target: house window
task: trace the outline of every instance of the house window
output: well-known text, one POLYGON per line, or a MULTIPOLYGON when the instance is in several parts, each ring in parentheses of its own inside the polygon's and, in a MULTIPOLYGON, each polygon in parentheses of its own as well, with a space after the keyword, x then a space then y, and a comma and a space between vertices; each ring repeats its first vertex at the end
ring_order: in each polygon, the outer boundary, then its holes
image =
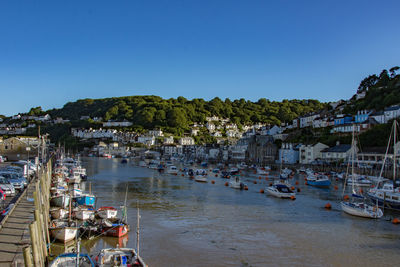
POLYGON ((5 150, 9 149, 8 148, 7 144, 5 147, 5 150))

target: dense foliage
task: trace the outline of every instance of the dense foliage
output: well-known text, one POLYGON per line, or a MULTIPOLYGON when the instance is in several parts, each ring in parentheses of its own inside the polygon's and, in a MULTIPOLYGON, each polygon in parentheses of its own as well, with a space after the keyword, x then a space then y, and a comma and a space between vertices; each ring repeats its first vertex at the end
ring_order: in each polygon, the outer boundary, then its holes
POLYGON ((249 124, 261 122, 271 124, 279 124, 282 122, 290 122, 295 118, 302 115, 322 109, 325 105, 316 100, 283 100, 282 102, 270 101, 264 98, 254 102, 243 99, 231 101, 229 98, 223 101, 217 97, 209 101, 198 99, 188 100, 182 96, 175 99, 163 99, 157 96, 131 96, 125 97, 99 99, 85 99, 74 102, 67 103, 63 108, 48 111, 52 117, 63 117, 64 119, 79 120, 81 116, 102 117, 104 121, 113 120, 120 121, 124 120, 132 122, 137 127, 142 127, 146 129, 159 128, 172 132, 188 129, 189 125, 195 122, 200 123, 205 123, 207 116, 217 116, 221 118, 228 118, 233 122, 239 125, 249 124))
POLYGON ((365 92, 365 98, 357 100, 355 97, 352 98, 349 105, 346 107, 345 112, 350 113, 355 113, 359 110, 374 110, 378 111, 382 110, 386 107, 400 103, 400 76, 395 72, 398 72, 400 68, 397 66, 390 69, 389 71, 385 69, 381 72, 379 76, 375 74, 369 76, 362 80, 358 89, 357 93, 361 93, 365 92))

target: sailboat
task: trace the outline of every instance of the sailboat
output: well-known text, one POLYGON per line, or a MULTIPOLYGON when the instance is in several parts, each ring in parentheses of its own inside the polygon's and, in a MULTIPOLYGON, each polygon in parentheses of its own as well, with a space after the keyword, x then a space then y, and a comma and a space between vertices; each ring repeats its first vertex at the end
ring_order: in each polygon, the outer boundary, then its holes
POLYGON ((378 180, 380 181, 377 187, 370 189, 367 194, 370 199, 377 202, 379 206, 383 206, 385 208, 396 210, 400 210, 400 187, 396 183, 396 171, 398 162, 397 157, 396 139, 397 131, 397 122, 396 119, 393 123, 391 134, 389 138, 384 160, 383 161, 381 171, 378 180), (393 152, 394 150, 393 157, 393 182, 388 181, 383 183, 382 175, 387 158, 392 137, 393 133, 393 152))
MULTIPOLYGON (((351 183, 352 189, 352 199, 348 201, 341 201, 341 207, 344 212, 351 215, 360 217, 369 218, 380 218, 384 215, 382 211, 377 205, 373 206, 365 203, 365 198, 362 196, 357 194, 355 188, 355 182, 351 183), (359 201, 362 199, 364 201, 359 201)), ((354 124, 353 126, 352 142, 351 149, 351 172, 352 170, 351 176, 352 178, 356 177, 354 171, 354 162, 356 158, 356 143, 354 137, 354 124)), ((344 186, 343 193, 344 193, 345 188, 344 186)), ((346 180, 348 178, 346 175, 346 180)))
POLYGON ((122 219, 106 219, 102 221, 103 226, 102 229, 102 233, 107 236, 120 237, 124 236, 125 235, 129 232, 129 225, 127 222, 127 199, 128 185, 126 189, 126 190, 124 206, 122 207, 123 211, 123 214, 122 219))
POLYGON ((288 184, 286 182, 289 176, 289 171, 285 171, 287 170, 286 167, 284 171, 282 171, 282 159, 281 157, 280 167, 280 171, 279 180, 274 182, 275 183, 269 186, 264 190, 270 195, 280 198, 286 198, 295 199, 296 197, 296 193, 290 189, 288 184))

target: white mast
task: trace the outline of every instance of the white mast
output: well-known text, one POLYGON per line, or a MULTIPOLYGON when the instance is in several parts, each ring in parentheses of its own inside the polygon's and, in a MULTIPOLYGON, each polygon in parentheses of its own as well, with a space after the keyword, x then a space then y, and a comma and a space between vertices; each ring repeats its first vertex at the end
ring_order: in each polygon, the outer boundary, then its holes
POLYGON ((137 226, 136 235, 137 233, 136 248, 137 258, 139 258, 139 237, 140 221, 139 205, 139 201, 137 201, 137 226))
POLYGON ((393 168, 393 193, 395 190, 395 184, 396 170, 397 166, 396 153, 396 125, 397 123, 395 119, 394 124, 394 136, 393 141, 394 139, 394 145, 393 147, 394 151, 393 168))

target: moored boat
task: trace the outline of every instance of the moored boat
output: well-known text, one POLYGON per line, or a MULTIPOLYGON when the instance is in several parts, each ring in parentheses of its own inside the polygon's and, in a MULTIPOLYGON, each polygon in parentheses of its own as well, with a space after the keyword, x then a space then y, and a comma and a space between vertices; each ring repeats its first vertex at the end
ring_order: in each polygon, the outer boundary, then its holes
POLYGON ((129 248, 120 248, 112 248, 102 249, 99 254, 95 258, 96 263, 99 267, 118 266, 128 266, 143 267, 148 266, 144 262, 142 258, 136 253, 135 249, 129 248))
POLYGON ((77 253, 65 253, 56 257, 49 265, 49 267, 62 267, 69 266, 90 267, 95 267, 95 263, 92 260, 88 254, 79 254, 79 258, 77 253))
POLYGON ((280 198, 290 198, 292 199, 296 197, 296 194, 284 183, 276 183, 266 188, 266 192, 270 195, 280 198))
POLYGON ((112 207, 101 207, 97 210, 97 214, 100 218, 107 219, 112 219, 116 218, 118 212, 116 208, 112 207))

